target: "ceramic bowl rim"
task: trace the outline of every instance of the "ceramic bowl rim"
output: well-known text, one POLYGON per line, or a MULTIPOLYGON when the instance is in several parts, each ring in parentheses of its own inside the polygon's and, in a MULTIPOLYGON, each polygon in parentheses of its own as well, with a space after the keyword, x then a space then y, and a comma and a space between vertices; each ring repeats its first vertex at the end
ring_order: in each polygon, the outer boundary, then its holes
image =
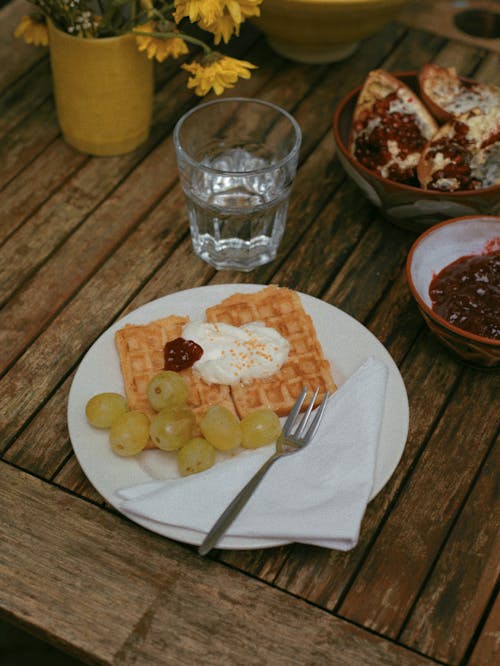
MULTIPOLYGON (((333 126, 335 141, 338 147, 344 156, 355 169, 360 171, 366 177, 374 179, 385 187, 388 185, 401 192, 408 194, 414 194, 420 197, 441 198, 446 197, 448 200, 450 197, 459 199, 464 198, 478 197, 493 192, 500 192, 500 184, 474 190, 461 190, 451 191, 429 190, 397 182, 381 176, 377 173, 367 168, 354 158, 344 143, 340 134, 339 127, 340 117, 353 98, 358 95, 364 85, 361 84, 346 94, 337 105, 334 115, 333 126)), ((412 77, 418 80, 418 75, 419 71, 414 70, 402 71, 390 72, 394 77, 402 79, 412 77)), ((474 83, 473 79, 460 76, 461 80, 468 83, 474 83)))
POLYGON ((413 243, 407 256, 406 265, 406 277, 411 292, 418 305, 424 313, 442 327, 460 337, 473 342, 480 343, 489 347, 500 348, 500 340, 496 340, 475 334, 455 326, 432 310, 424 301, 420 295, 413 281, 411 270, 414 254, 416 250, 424 239, 431 235, 440 228, 460 222, 468 220, 491 220, 500 223, 500 216, 486 215, 477 215, 471 215, 458 217, 445 220, 425 230, 413 243))

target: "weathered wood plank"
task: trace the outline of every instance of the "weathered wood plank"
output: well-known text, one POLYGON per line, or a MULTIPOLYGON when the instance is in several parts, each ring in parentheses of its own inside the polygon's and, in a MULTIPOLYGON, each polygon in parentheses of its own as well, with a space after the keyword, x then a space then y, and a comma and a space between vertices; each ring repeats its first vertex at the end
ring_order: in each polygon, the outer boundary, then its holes
POLYGON ((483 666, 486 664, 497 664, 500 660, 500 596, 497 595, 495 602, 483 627, 477 642, 468 661, 468 666, 483 666))
POLYGON ((420 593, 421 587, 447 537, 454 519, 496 433, 498 425, 498 413, 495 400, 499 386, 489 375, 471 370, 464 372, 453 396, 442 415, 413 472, 381 530, 361 570, 356 577, 339 610, 341 615, 387 636, 397 636, 420 593), (482 409, 469 410, 471 394, 482 409))
POLYGON ((10 86, 0 97, 0 136, 2 137, 19 124, 45 102, 47 98, 51 96, 51 77, 50 64, 47 57, 38 63, 24 76, 10 86))
POLYGON ((22 16, 28 13, 34 7, 24 0, 13 0, 0 9, 0 61, 3 65, 0 69, 0 92, 4 91, 10 85, 24 74, 28 69, 39 61, 47 58, 47 48, 39 48, 24 44, 21 40, 14 38, 13 33, 22 16))
MULTIPOLYGON (((0 248, 0 294, 5 299, 29 274, 33 275, 8 303, 3 313, 5 323, 0 330, 0 368, 5 368, 24 348, 39 330, 88 276, 97 269, 104 259, 162 197, 177 179, 177 169, 172 140, 168 138, 154 148, 156 139, 171 131, 180 111, 193 97, 185 88, 185 80, 179 74, 159 96, 164 106, 157 114, 150 141, 147 146, 132 154, 115 158, 91 160, 33 215, 19 232, 0 248), (61 282, 61 265, 73 266, 61 282), (20 259, 12 266, 12 257, 17 255, 20 259), (140 155, 144 156, 148 150, 152 150, 140 163, 140 155)), ((280 60, 270 58, 268 67, 251 79, 240 93, 252 95, 274 72, 280 60)), ((253 54, 265 58, 269 50, 260 48, 253 54)), ((23 210, 21 204, 16 202, 19 212, 23 210)), ((150 242, 158 243, 153 237, 150 242)))
POLYGON ((498 8, 495 0, 484 0, 472 3, 450 2, 446 0, 424 0, 417 3, 409 3, 398 16, 401 21, 411 26, 431 31, 451 39, 467 43, 475 46, 500 52, 500 39, 496 38, 483 36, 479 34, 469 34, 459 29, 453 18, 466 9, 486 10, 493 17, 496 13, 498 8))
POLYGON ((475 75, 476 69, 478 65, 483 66, 484 51, 475 47, 452 41, 445 43, 444 47, 436 54, 432 61, 436 64, 445 67, 453 66, 462 76, 470 76, 475 75))
POLYGON ((0 145, 0 185, 2 189, 18 175, 22 170, 47 149, 60 133, 52 101, 48 100, 36 109, 36 113, 31 115, 11 132, 4 136, 0 145))
POLYGON ((101 506, 106 506, 110 509, 113 510, 92 485, 83 472, 75 456, 71 455, 65 463, 61 470, 53 478, 54 483, 65 489, 70 488, 72 492, 76 494, 80 497, 85 498, 101 506))
MULTIPOLYGON (((43 474, 44 478, 48 480, 52 479, 67 460, 73 457, 71 445, 69 441, 66 418, 67 402, 69 390, 74 373, 72 373, 61 386, 58 391, 54 393, 43 408, 44 418, 36 418, 25 427, 22 434, 4 456, 4 459, 27 471, 32 472, 37 475, 43 474)), ((88 482, 84 484, 82 475, 72 489, 76 493, 89 497, 89 492, 82 492, 82 488, 89 488, 88 482)), ((92 498, 97 501, 103 501, 95 491, 92 498)))
POLYGON ((496 54, 488 53, 484 60, 482 61, 480 69, 473 75, 479 80, 485 82, 492 82, 498 84, 500 77, 499 70, 500 72, 500 54, 496 54))
POLYGON ((495 587, 500 571, 500 499, 498 471, 500 467, 500 440, 488 456, 483 468, 443 550, 436 565, 419 598, 399 639, 404 644, 447 663, 461 663, 495 587))
MULTIPOLYGON (((88 161, 88 157, 74 150, 61 140, 56 139, 53 143, 47 146, 36 159, 32 162, 5 187, 1 194, 3 218, 0 230, 0 242, 3 242, 21 226, 53 193, 57 191, 66 178, 88 161)), ((10 255, 11 259, 18 252, 22 257, 22 243, 10 255)))
POLYGON ((292 197, 285 238, 278 254, 276 270, 272 280, 319 297, 330 276, 338 271, 370 224, 373 208, 367 200, 360 197, 357 187, 350 181, 342 181, 344 175, 335 156, 334 140, 328 133, 306 164, 297 183, 297 190, 308 188, 311 194, 307 197, 292 197), (324 159, 324 167, 318 164, 319 158, 324 159), (329 197, 323 208, 326 193, 329 197))
POLYGON ((1 610, 8 617, 14 617, 36 634, 79 657, 101 664, 159 664, 226 663, 321 664, 389 666, 420 666, 431 663, 427 659, 342 621, 293 597, 194 554, 189 549, 147 532, 123 519, 1 463, 3 484, 0 489, 0 568, 2 576, 1 610))

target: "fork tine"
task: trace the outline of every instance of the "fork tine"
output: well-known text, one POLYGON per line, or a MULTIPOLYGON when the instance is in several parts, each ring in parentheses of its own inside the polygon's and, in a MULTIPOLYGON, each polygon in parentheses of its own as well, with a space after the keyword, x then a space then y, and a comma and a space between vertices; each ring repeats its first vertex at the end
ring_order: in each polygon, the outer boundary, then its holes
POLYGON ((330 394, 327 390, 322 401, 305 436, 305 440, 309 442, 316 432, 326 407, 327 402, 330 394))
POLYGON ((302 417, 300 422, 295 432, 294 433, 294 437, 299 438, 302 436, 306 428, 307 422, 309 418, 313 408, 319 391, 319 386, 315 392, 306 411, 302 417))
POLYGON ((297 416, 301 408, 307 393, 307 386, 302 391, 289 414, 282 429, 282 433, 285 437, 289 435, 294 423, 297 416))

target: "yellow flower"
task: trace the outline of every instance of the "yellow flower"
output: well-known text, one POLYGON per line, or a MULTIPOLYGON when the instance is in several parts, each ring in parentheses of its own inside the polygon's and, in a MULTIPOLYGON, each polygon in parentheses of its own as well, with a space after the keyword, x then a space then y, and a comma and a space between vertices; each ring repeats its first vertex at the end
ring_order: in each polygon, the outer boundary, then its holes
POLYGON ((225 4, 228 12, 233 18, 235 22, 241 23, 246 19, 253 16, 260 16, 260 10, 259 6, 262 2, 262 0, 226 0, 225 4))
POLYGON ((187 16, 192 23, 200 21, 211 23, 223 14, 225 2, 224 0, 174 0, 176 10, 174 16, 174 20, 178 23, 187 16))
POLYGON ((192 76, 188 79, 188 88, 193 89, 198 96, 205 96, 212 88, 216 95, 220 95, 225 89, 232 88, 239 78, 248 79, 251 75, 249 70, 256 67, 251 63, 219 54, 212 53, 205 61, 183 64, 182 68, 189 72, 192 76))
POLYGON ((23 16, 21 19, 19 24, 15 30, 14 35, 17 38, 22 38, 26 44, 32 44, 36 46, 48 46, 48 32, 46 24, 43 18, 28 16, 23 16))
MULTIPOLYGON (((240 26, 248 17, 261 15, 259 6, 263 0, 221 0, 219 10, 210 13, 192 12, 202 29, 212 33, 214 36, 214 43, 218 45, 222 39, 227 44, 232 35, 239 35, 240 26)), ((182 0, 182 2, 192 3, 196 0, 182 0)))
MULTIPOLYGON (((183 39, 179 37, 161 38, 147 35, 137 34, 136 39, 139 51, 145 51, 148 58, 151 59, 156 58, 158 62, 162 62, 168 57, 178 58, 181 55, 188 53, 188 48, 183 39)), ((135 31, 152 33, 157 31, 156 26, 154 22, 148 22, 135 29, 135 31)))
POLYGON ((199 24, 201 28, 213 34, 214 38, 214 44, 218 45, 223 39, 224 43, 228 43, 234 33, 237 37, 239 34, 239 25, 235 24, 233 19, 229 14, 225 14, 211 23, 207 23, 201 20, 199 24))

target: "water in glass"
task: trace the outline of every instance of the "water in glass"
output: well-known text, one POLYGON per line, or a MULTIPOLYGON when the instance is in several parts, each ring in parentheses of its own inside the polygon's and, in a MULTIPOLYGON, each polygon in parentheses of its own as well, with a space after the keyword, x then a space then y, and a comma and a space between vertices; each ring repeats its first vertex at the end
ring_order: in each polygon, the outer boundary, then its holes
POLYGON ((218 269, 227 267, 243 270, 250 270, 275 258, 285 226, 291 183, 283 166, 273 169, 273 155, 265 150, 262 145, 247 142, 234 147, 225 147, 221 152, 220 147, 205 146, 200 164, 201 169, 192 170, 190 182, 184 184, 194 250, 200 257, 218 269))

